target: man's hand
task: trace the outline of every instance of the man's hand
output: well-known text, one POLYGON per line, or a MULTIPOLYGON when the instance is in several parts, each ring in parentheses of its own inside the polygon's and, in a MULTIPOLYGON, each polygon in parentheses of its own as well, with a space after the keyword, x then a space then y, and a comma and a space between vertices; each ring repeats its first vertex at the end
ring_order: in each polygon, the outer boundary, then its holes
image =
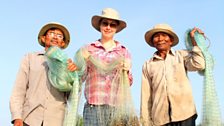
POLYGON ((68 59, 67 62, 67 69, 72 72, 78 69, 77 68, 77 67, 75 63, 73 63, 71 59, 68 59))
POLYGON ((194 38, 194 36, 195 32, 199 32, 198 33, 203 35, 205 38, 204 33, 204 32, 198 28, 195 27, 191 30, 190 35, 190 36, 192 43, 193 46, 197 46, 197 44, 194 38))
POLYGON ((23 120, 21 119, 15 119, 14 122, 14 126, 23 126, 23 120))
POLYGON ((196 27, 195 27, 191 30, 190 35, 190 37, 194 37, 195 32, 197 32, 203 35, 204 37, 204 32, 200 29, 196 27))

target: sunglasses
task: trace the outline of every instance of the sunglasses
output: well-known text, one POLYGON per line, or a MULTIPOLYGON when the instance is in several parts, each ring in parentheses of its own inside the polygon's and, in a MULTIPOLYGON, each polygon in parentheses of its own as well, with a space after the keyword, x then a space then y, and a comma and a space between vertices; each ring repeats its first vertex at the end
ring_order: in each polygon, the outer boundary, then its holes
POLYGON ((116 28, 117 26, 117 24, 113 22, 111 23, 104 21, 100 24, 104 27, 110 26, 112 28, 116 28))

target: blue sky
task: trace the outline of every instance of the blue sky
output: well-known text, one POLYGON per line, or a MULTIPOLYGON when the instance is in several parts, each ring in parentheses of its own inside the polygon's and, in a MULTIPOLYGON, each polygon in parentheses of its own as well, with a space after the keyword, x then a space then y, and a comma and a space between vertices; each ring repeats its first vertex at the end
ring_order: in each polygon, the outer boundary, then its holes
MULTIPOLYGON (((195 26, 202 29, 211 41, 211 44, 209 49, 215 59, 214 76, 218 96, 220 103, 222 115, 224 115, 224 92, 224 79, 223 75, 224 67, 223 57, 224 51, 223 47, 224 11, 222 0, 155 0, 140 0, 136 1, 126 0, 115 0, 111 1, 99 0, 84 0, 80 1, 70 0, 59 1, 53 0, 38 0, 34 1, 30 0, 2 0, 0 6, 0 11, 1 19, 0 28, 2 48, 1 48, 0 52, 2 59, 0 63, 1 70, 0 75, 0 80, 1 84, 0 93, 1 105, 0 110, 1 126, 10 126, 10 121, 9 100, 19 66, 21 59, 26 53, 35 51, 44 50, 37 42, 37 36, 41 27, 46 23, 53 21, 62 23, 69 29, 71 36, 71 42, 69 46, 65 51, 70 57, 73 57, 78 48, 101 37, 99 33, 91 25, 91 17, 94 15, 100 15, 103 8, 110 7, 119 11, 121 18, 127 22, 127 28, 115 36, 115 39, 119 41, 127 47, 132 55, 134 82, 132 89, 132 94, 136 110, 139 111, 140 102, 141 72, 142 64, 151 57, 155 49, 148 46, 144 39, 144 33, 158 23, 167 23, 171 25, 179 37, 180 41, 178 45, 173 48, 176 49, 185 49, 184 40, 184 34, 187 29, 195 26)), ((189 73, 189 77, 192 84, 194 98, 199 116, 197 120, 198 124, 201 120, 203 77, 194 72, 195 73, 189 73)))

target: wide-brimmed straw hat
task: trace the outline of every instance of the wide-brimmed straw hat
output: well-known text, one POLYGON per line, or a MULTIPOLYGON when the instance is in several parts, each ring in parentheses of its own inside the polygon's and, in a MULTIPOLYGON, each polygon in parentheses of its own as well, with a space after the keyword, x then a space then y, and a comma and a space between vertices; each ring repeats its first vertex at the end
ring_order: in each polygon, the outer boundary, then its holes
POLYGON ((116 20, 119 22, 119 26, 118 24, 116 33, 120 32, 120 31, 126 27, 126 22, 120 19, 119 13, 115 10, 111 8, 106 8, 102 10, 102 14, 100 15, 96 15, 92 17, 92 21, 90 22, 92 22, 92 26, 98 31, 100 31, 100 20, 103 18, 109 19, 116 20))
POLYGON ((38 41, 41 46, 45 47, 45 43, 43 41, 42 43, 41 36, 46 35, 44 34, 48 31, 47 30, 54 28, 60 29, 63 33, 64 37, 65 46, 61 48, 63 48, 63 49, 67 47, 70 41, 70 36, 69 32, 66 27, 59 23, 55 22, 52 22, 45 24, 41 29, 38 35, 38 41))
POLYGON ((173 44, 170 46, 174 46, 178 44, 179 40, 178 36, 176 35, 172 28, 173 27, 171 27, 167 24, 158 24, 156 25, 150 30, 145 33, 145 40, 150 46, 154 47, 154 46, 152 42, 152 38, 155 33, 159 32, 163 32, 169 34, 172 38, 173 36, 173 44))

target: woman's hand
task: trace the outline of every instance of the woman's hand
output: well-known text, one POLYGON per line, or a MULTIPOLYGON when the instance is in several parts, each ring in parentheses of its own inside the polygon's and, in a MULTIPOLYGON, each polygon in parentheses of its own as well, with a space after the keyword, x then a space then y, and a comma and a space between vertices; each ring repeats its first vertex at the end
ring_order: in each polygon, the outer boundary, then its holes
POLYGON ((84 56, 85 61, 86 60, 89 58, 90 54, 86 48, 82 48, 81 50, 82 52, 81 51, 83 58, 84 56))
POLYGON ((121 65, 123 68, 123 70, 128 71, 129 71, 131 67, 131 63, 130 60, 124 60, 121 65))

